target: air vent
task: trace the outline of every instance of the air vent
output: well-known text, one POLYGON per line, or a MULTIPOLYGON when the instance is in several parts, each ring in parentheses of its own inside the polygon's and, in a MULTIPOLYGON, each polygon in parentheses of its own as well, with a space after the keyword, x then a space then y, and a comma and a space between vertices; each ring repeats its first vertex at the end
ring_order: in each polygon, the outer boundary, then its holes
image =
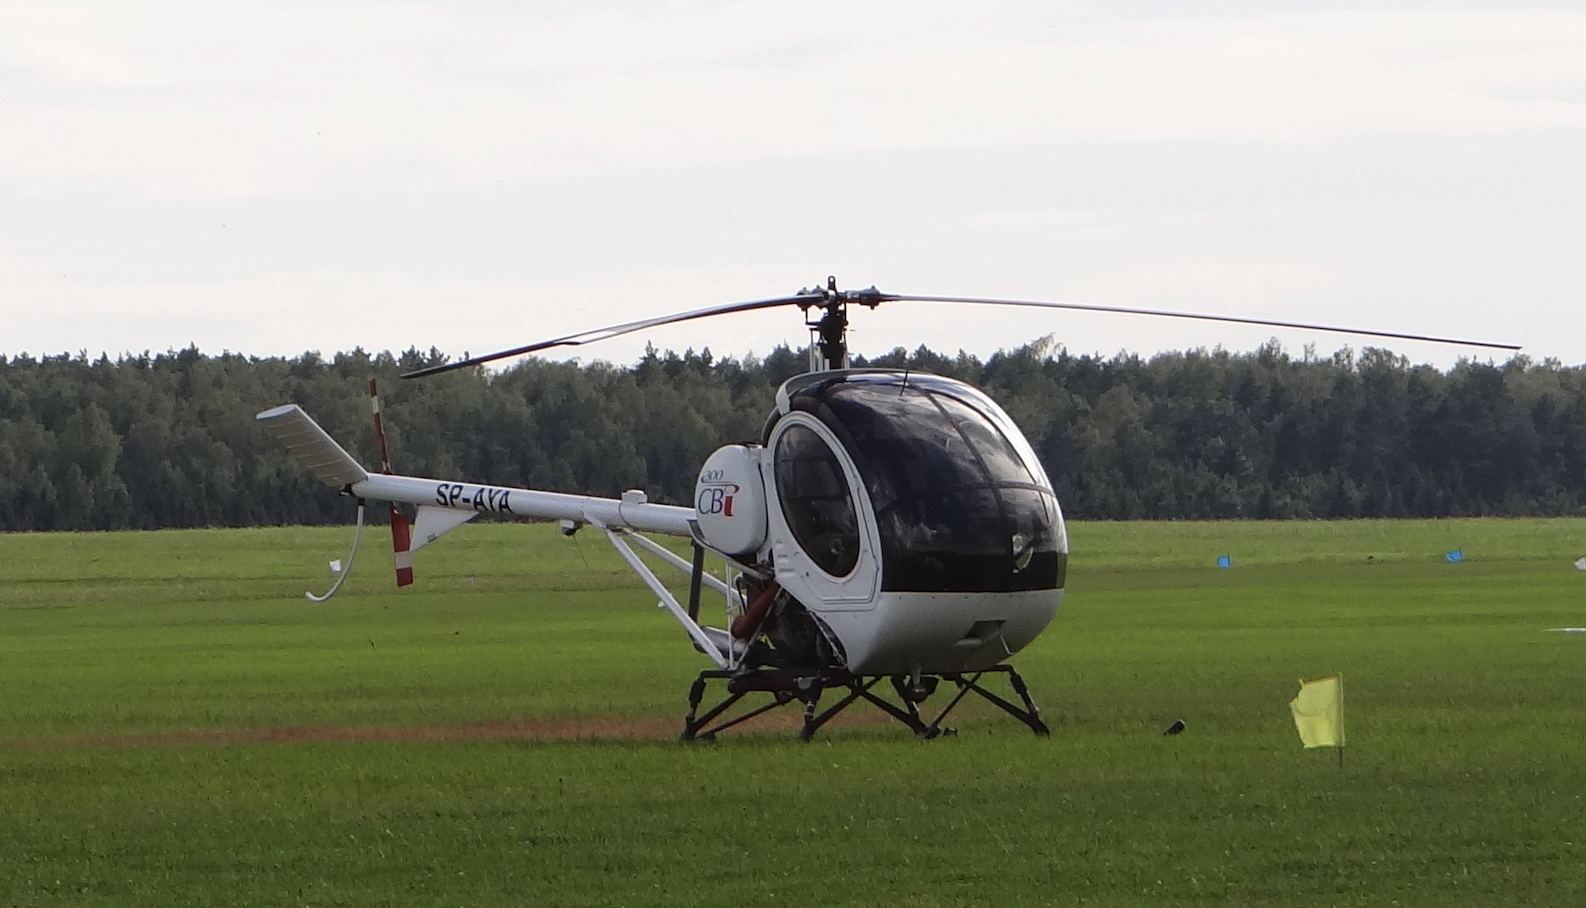
POLYGON ((994 620, 979 620, 974 623, 964 637, 955 643, 955 647, 967 649, 977 648, 989 640, 999 636, 1005 623, 1005 619, 998 619, 994 620))

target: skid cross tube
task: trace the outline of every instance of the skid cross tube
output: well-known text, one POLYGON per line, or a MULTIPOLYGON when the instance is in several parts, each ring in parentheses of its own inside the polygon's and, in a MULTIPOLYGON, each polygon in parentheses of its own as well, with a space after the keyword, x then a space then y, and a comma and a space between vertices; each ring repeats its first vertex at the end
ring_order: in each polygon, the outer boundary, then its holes
POLYGON ((1041 718, 1039 709, 1030 697, 1026 683, 1011 665, 1001 664, 972 674, 968 679, 962 674, 952 674, 943 676, 959 685, 960 690, 931 725, 931 729, 940 729, 940 723, 968 692, 972 691, 1022 722, 1040 737, 1050 735, 1050 730, 1041 718), (988 690, 979 684, 980 677, 988 673, 1004 673, 1008 675, 1010 684, 1024 703, 1021 707, 988 690))
POLYGON ((1022 678, 1010 665, 1002 664, 981 671, 923 676, 932 679, 932 688, 941 680, 952 681, 958 690, 929 724, 923 720, 917 702, 930 696, 928 692, 911 697, 909 691, 920 689, 918 677, 906 687, 907 676, 893 675, 856 676, 840 669, 760 669, 735 671, 719 669, 702 671, 690 689, 689 707, 680 739, 685 742, 714 739, 718 733, 796 701, 805 706, 799 739, 808 743, 820 728, 857 701, 864 700, 907 727, 925 741, 955 732, 941 723, 971 692, 1021 721, 1037 735, 1046 736, 1050 733, 1022 678), (1023 706, 987 689, 980 681, 988 674, 1005 674, 1023 706), (726 681, 727 695, 702 713, 700 708, 710 681, 726 681), (772 700, 723 719, 750 694, 769 694, 772 700), (885 698, 873 689, 883 680, 890 680, 902 705, 885 698), (821 711, 819 702, 826 690, 843 691, 841 698, 821 711))
POLYGON ((768 691, 774 694, 772 701, 712 727, 711 723, 741 700, 749 691, 732 689, 732 681, 741 673, 719 670, 704 670, 691 686, 689 711, 685 718, 685 728, 681 736, 682 741, 711 740, 720 732, 791 702, 794 696, 788 691, 768 691), (729 695, 696 719, 697 711, 710 679, 721 679, 729 681, 729 695))

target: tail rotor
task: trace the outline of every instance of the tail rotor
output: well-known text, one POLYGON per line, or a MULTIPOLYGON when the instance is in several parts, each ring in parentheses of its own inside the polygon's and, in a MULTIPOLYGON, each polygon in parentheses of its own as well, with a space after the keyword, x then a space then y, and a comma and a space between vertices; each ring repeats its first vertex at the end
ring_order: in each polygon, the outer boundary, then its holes
MULTIPOLYGON (((411 546, 411 521, 394 501, 390 506, 390 521, 392 536, 396 581, 399 588, 414 583, 411 546)), ((392 475, 387 438, 384 430, 376 379, 370 378, 369 389, 374 426, 382 473, 392 475)))

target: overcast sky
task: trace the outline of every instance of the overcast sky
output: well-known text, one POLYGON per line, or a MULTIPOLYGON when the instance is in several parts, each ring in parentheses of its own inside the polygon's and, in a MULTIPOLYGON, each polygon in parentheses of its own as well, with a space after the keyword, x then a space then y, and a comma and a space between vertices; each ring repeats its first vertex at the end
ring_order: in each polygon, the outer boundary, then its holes
MULTIPOLYGON (((478 353, 667 312, 786 293, 826 279, 893 292, 1037 298, 1345 324, 1521 343, 1531 357, 1586 363, 1586 14, 1565 4, 1399 3, 1344 10, 1325 2, 1108 3, 759 0, 712 2, 81 2, 6 0, 0 21, 0 354, 159 352, 188 345, 260 355, 409 348, 478 353)), ((1137 319, 899 304, 854 316, 853 348, 873 355, 900 345, 987 354, 1047 335, 1077 352, 1254 346, 1275 333, 1292 351, 1364 343, 1330 336, 1137 319)), ((714 319, 579 349, 578 356, 631 363, 646 343, 735 355, 807 340, 796 309, 714 319)), ((1447 364, 1465 351, 1399 344, 1413 360, 1447 364)))

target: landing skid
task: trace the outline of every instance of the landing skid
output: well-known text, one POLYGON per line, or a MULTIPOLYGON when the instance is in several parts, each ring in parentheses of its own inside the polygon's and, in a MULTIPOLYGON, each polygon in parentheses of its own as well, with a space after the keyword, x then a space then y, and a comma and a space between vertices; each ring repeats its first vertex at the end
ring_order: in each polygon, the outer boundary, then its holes
POLYGON ((821 727, 852 704, 863 699, 910 728, 920 738, 929 740, 955 731, 940 724, 968 694, 974 693, 1021 721, 1037 735, 1045 736, 1051 733, 1031 698, 1024 680, 1010 665, 1002 664, 981 671, 923 676, 917 679, 886 675, 856 676, 841 670, 759 669, 743 671, 704 670, 692 685, 682 742, 713 740, 717 734, 763 714, 795 702, 803 704, 804 720, 798 738, 808 743, 821 727), (919 703, 928 697, 942 679, 954 683, 958 690, 936 717, 927 724, 920 711, 919 703), (987 689, 979 682, 987 674, 1005 674, 1023 707, 987 689), (710 681, 726 680, 727 696, 701 714, 699 709, 710 681), (722 718, 750 694, 770 694, 771 700, 727 718, 722 718), (873 688, 888 679, 901 704, 883 698, 873 688), (821 711, 819 705, 824 692, 841 693, 840 699, 821 711))

